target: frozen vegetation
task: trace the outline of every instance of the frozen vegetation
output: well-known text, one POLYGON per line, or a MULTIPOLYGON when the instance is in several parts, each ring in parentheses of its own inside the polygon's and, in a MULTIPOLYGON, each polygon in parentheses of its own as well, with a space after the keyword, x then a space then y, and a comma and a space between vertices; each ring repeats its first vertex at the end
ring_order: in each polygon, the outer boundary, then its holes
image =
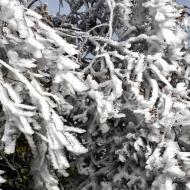
MULTIPOLYGON (((190 24, 188 8, 177 4, 174 0, 64 0, 70 6, 70 13, 66 15, 59 13, 55 16, 49 15, 47 5, 35 5, 36 1, 30 0, 0 0, 0 137, 1 141, 0 152, 0 182, 3 189, 36 190, 190 190, 190 52, 188 42, 188 32, 190 24)), ((60 6, 64 3, 60 0, 60 6)))

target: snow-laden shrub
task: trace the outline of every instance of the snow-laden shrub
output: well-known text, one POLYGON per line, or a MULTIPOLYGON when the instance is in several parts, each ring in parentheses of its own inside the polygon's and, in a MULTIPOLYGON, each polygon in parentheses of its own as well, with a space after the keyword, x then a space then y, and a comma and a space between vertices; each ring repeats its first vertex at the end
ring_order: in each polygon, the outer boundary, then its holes
POLYGON ((80 72, 75 73, 75 69, 80 68, 74 55, 78 53, 76 46, 68 43, 58 35, 55 31, 40 20, 41 16, 32 11, 28 10, 17 1, 1 1, 0 5, 1 7, 1 47, 4 51, 0 61, 1 68, 0 99, 3 108, 1 114, 4 119, 4 132, 1 140, 4 144, 4 152, 7 154, 13 154, 15 150, 16 141, 19 134, 23 133, 31 149, 33 157, 31 163, 31 170, 36 188, 58 189, 58 182, 48 169, 50 162, 53 168, 63 175, 68 175, 64 170, 70 166, 65 154, 66 149, 74 154, 82 154, 88 151, 75 137, 74 133, 83 133, 86 131, 73 126, 63 117, 70 114, 73 107, 63 98, 71 92, 75 97, 75 93, 81 93, 88 89, 81 78, 80 72))
MULTIPOLYGON (((12 167, 7 159, 7 155, 16 155, 15 150, 21 135, 26 139, 32 155, 30 159, 30 173, 33 177, 30 181, 33 189, 41 189, 56 190, 60 189, 75 190, 101 189, 105 190, 134 189, 145 190, 149 189, 156 190, 190 189, 189 171, 190 165, 189 133, 190 121, 190 99, 189 92, 190 68, 188 40, 189 18, 184 9, 172 0, 104 0, 67 0, 71 11, 69 15, 58 15, 53 18, 48 15, 38 14, 31 10, 26 8, 32 2, 13 0, 0 0, 0 80, 1 124, 2 158, 12 167), (62 22, 57 22, 60 18, 62 22)), ((6 182, 1 178, 0 183, 6 182)))

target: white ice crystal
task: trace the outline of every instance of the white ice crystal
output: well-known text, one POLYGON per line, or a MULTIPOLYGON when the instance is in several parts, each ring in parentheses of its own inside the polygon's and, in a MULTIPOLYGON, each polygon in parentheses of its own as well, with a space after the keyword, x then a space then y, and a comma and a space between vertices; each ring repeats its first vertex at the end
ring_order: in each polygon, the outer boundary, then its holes
POLYGON ((63 81, 66 81, 75 91, 80 92, 88 90, 88 88, 84 82, 79 78, 74 75, 73 73, 69 72, 58 72, 60 73, 56 74, 54 81, 55 83, 59 83, 63 81))
MULTIPOLYGON (((77 176, 71 187, 70 181, 63 185, 65 189, 96 189, 112 190, 112 185, 118 185, 120 189, 130 189, 173 190, 179 181, 190 188, 189 181, 190 156, 189 147, 190 120, 189 87, 190 72, 188 40, 189 18, 183 7, 178 5, 172 0, 142 0, 136 1, 126 0, 85 1, 75 0, 67 2, 71 9, 70 14, 62 18, 60 27, 55 26, 60 18, 48 15, 47 11, 41 15, 24 7, 30 2, 14 0, 0 0, 0 23, 1 27, 0 36, 0 100, 2 108, 0 117, 1 129, 1 139, 5 154, 15 154, 15 148, 20 134, 24 135, 32 154, 31 159, 31 170, 35 189, 59 190, 59 183, 58 179, 60 176, 69 177, 69 167, 77 168, 77 174, 87 175, 82 183, 77 176), (85 8, 84 12, 80 13, 79 9, 85 8)), ((0 176, 0 182, 5 183, 4 179, 0 176)), ((4 172, 0 171, 1 176, 4 172)))
POLYGON ((60 70, 71 70, 69 69, 73 70, 76 69, 80 67, 77 63, 66 57, 60 56, 57 58, 57 65, 60 70))

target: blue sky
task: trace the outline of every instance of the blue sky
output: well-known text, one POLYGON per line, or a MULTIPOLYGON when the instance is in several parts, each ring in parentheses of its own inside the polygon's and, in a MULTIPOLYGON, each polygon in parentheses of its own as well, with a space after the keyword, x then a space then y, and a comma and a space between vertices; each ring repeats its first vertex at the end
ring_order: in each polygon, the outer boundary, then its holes
MULTIPOLYGON (((50 10, 51 14, 56 14, 58 11, 59 4, 59 0, 42 0, 42 2, 44 2, 48 4, 49 12, 50 10)), ((69 10, 70 10, 68 4, 64 2, 64 8, 61 9, 61 13, 68 14, 69 10)))
MULTIPOLYGON (((51 13, 52 14, 56 14, 57 10, 58 12, 59 0, 42 0, 42 2, 46 2, 48 4, 49 10, 51 13)), ((178 3, 186 5, 190 7, 190 0, 177 0, 178 3)), ((64 4, 64 9, 61 10, 61 14, 62 12, 66 14, 70 11, 69 10, 68 6, 65 2, 64 4)))
POLYGON ((177 2, 185 5, 190 6, 190 0, 177 0, 177 2))

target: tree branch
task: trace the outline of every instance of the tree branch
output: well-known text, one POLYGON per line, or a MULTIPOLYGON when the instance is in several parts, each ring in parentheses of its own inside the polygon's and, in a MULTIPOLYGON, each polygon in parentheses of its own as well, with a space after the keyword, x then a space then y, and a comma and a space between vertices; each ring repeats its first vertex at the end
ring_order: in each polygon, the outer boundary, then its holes
POLYGON ((29 3, 27 6, 28 9, 32 7, 32 5, 38 1, 39 0, 33 0, 30 2, 29 3))

